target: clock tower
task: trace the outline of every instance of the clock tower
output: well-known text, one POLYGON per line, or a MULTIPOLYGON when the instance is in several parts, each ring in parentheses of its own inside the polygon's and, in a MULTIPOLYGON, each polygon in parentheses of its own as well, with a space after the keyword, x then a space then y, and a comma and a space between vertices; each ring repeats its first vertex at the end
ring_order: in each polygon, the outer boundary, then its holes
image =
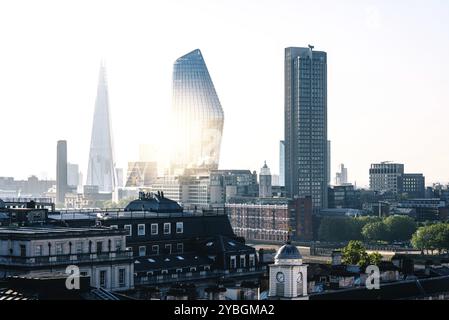
POLYGON ((307 265, 302 264, 302 257, 298 249, 288 241, 288 242, 279 249, 274 259, 275 260, 274 264, 270 265, 269 278, 269 299, 275 299, 300 300, 307 300, 307 265))

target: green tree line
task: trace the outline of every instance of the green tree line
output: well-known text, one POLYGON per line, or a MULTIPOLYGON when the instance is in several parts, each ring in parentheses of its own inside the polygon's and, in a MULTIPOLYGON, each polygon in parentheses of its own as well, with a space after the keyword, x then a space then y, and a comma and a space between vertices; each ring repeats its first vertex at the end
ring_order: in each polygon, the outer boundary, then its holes
POLYGON ((324 241, 343 241, 356 240, 393 242, 394 241, 409 241, 417 229, 417 225, 412 217, 404 216, 390 216, 385 218, 381 218, 372 216, 366 216, 364 217, 324 217, 321 221, 318 233, 319 240, 324 241))

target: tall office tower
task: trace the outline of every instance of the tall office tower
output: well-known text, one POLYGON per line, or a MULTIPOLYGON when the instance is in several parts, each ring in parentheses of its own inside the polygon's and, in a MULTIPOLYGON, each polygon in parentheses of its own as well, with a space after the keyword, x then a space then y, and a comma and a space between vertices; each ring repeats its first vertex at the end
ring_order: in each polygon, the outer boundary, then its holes
POLYGON ((329 186, 331 183, 331 142, 329 139, 327 142, 327 182, 329 186))
POLYGON ((280 142, 280 149, 279 168, 279 186, 285 186, 285 143, 282 139, 280 142))
POLYGON ((218 97, 201 52, 197 49, 181 57, 174 62, 173 77, 172 114, 174 122, 174 151, 171 162, 172 170, 180 172, 187 168, 213 170, 218 168, 221 142, 224 119, 224 114, 218 97))
POLYGON ((267 198, 272 197, 272 178, 270 170, 265 162, 263 167, 261 169, 259 176, 259 197, 262 198, 267 198))
POLYGON ((105 66, 102 64, 100 68, 99 79, 97 91, 92 131, 90 150, 87 177, 87 185, 92 186, 98 186, 100 192, 114 192, 116 185, 116 176, 114 159, 113 154, 113 142, 111 132, 111 121, 109 109, 108 89, 107 86, 105 66))
POLYGON ((79 183, 79 168, 78 164, 74 164, 68 163, 67 166, 67 182, 68 186, 69 186, 76 189, 78 187, 79 183))
POLYGON ((285 179, 287 196, 293 198, 311 196, 314 211, 327 207, 328 165, 327 114, 327 53, 319 51, 313 51, 313 45, 306 48, 297 48, 291 47, 285 49, 285 179))
POLYGON ((392 192, 393 194, 397 194, 401 192, 402 187, 401 185, 402 181, 402 177, 404 173, 404 164, 393 163, 387 162, 382 162, 379 164, 372 164, 369 171, 370 187, 371 190, 381 192, 392 192))
POLYGON ((58 205, 64 205, 65 201, 65 195, 67 191, 67 143, 65 140, 57 141, 57 171, 56 176, 57 174, 56 189, 56 201, 58 205))
POLYGON ((339 172, 336 173, 335 184, 335 185, 339 186, 347 184, 348 182, 347 168, 345 168, 344 164, 340 164, 339 167, 339 172))
POLYGON ((122 168, 116 168, 116 176, 117 180, 116 186, 120 188, 123 187, 124 187, 124 169, 122 168))

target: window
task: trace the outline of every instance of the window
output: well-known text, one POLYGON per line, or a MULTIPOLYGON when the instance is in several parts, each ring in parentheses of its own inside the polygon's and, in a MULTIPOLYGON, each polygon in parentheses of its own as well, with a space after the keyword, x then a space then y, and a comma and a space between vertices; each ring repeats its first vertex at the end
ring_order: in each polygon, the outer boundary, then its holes
POLYGON ((165 244, 165 249, 167 253, 171 254, 172 252, 172 245, 170 244, 165 244))
POLYGON ((96 252, 101 254, 103 251, 103 241, 97 241, 96 246, 97 244, 97 248, 96 252))
POLYGON ((43 246, 41 245, 36 245, 35 248, 35 256, 42 256, 43 252, 43 246))
POLYGON ((179 253, 183 253, 184 249, 183 251, 184 246, 183 248, 183 243, 178 243, 177 246, 177 252, 179 253))
POLYGON ((124 225, 124 229, 128 231, 128 236, 132 236, 132 226, 130 225, 124 225))
POLYGON ((139 224, 138 227, 138 236, 144 236, 145 234, 145 224, 139 224))
POLYGON ((115 242, 115 250, 116 252, 120 252, 122 249, 122 241, 121 239, 117 239, 115 242))
POLYGON ((246 266, 246 259, 245 255, 241 255, 240 258, 240 268, 245 268, 246 266))
POLYGON ((255 265, 255 256, 254 254, 250 254, 249 257, 249 267, 254 267, 255 265))
POLYGON ((78 241, 78 243, 77 241, 75 245, 76 247, 76 253, 79 254, 83 253, 83 242, 78 241))
POLYGON ((152 248, 152 252, 155 254, 159 254, 159 245, 153 245, 152 248))
POLYGON ((81 273, 80 271, 80 276, 84 277, 87 276, 88 276, 88 272, 84 271, 82 271, 81 273))
POLYGON ((154 223, 152 224, 151 225, 151 235, 157 235, 158 233, 158 224, 154 223))
POLYGON ((102 288, 106 288, 106 272, 108 271, 104 270, 101 270, 100 273, 100 287, 102 288))
POLYGON ((145 256, 146 254, 146 246, 139 246, 139 256, 145 256))
POLYGON ((169 223, 164 223, 164 234, 170 234, 171 232, 171 224, 169 223))
POLYGON ((120 287, 124 287, 126 285, 125 278, 125 274, 126 270, 124 268, 120 268, 122 269, 119 269, 119 285, 120 287))
POLYGON ((176 273, 182 273, 183 269, 182 268, 178 268, 177 270, 176 268, 176 273))
POLYGON ((176 225, 176 233, 183 233, 183 222, 177 222, 176 225))
POLYGON ((56 255, 62 255, 63 253, 63 243, 56 243, 56 255))
POLYGON ((236 267, 236 256, 231 256, 230 259, 230 269, 235 269, 236 267))

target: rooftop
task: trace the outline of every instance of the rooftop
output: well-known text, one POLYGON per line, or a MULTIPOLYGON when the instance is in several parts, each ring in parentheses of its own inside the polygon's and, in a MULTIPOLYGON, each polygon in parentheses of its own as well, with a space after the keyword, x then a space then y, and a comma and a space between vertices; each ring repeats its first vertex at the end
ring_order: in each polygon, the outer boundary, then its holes
POLYGON ((127 232, 122 230, 107 228, 95 227, 97 228, 78 228, 56 227, 49 227, 0 227, 0 238, 5 237, 17 237, 24 238, 28 239, 32 237, 59 238, 64 238, 76 236, 92 236, 99 235, 104 236, 105 232, 109 234, 117 235, 121 235, 127 232))

